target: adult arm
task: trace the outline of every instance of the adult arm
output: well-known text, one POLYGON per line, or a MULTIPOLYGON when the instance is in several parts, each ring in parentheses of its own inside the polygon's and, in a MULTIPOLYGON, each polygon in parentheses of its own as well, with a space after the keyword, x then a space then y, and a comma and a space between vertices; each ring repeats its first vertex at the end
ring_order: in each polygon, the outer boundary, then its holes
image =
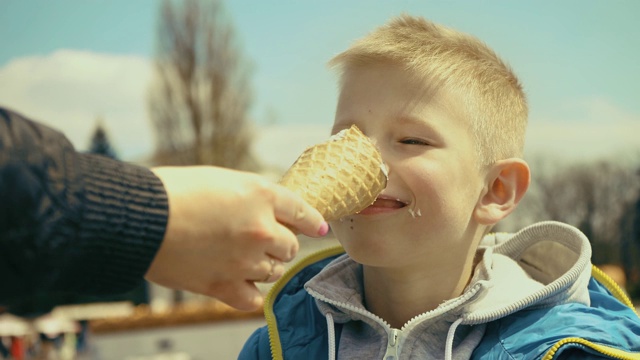
POLYGON ((239 309, 250 310, 262 305, 262 296, 253 282, 273 282, 285 272, 282 262, 290 261, 298 252, 298 243, 294 231, 310 236, 324 236, 329 229, 319 212, 291 191, 254 174, 209 166, 149 169, 95 155, 77 153, 61 133, 0 108, 0 253, 0 273, 7 279, 0 291, 0 303, 9 298, 57 290, 97 294, 118 293, 133 287, 144 275, 149 280, 174 289, 182 289, 215 297, 239 309))

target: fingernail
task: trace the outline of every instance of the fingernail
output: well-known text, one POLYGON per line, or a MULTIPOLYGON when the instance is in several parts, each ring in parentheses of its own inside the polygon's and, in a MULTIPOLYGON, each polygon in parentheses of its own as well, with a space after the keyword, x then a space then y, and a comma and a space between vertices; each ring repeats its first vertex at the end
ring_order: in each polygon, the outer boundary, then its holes
POLYGON ((318 235, 323 236, 325 236, 329 231, 329 225, 327 222, 323 222, 319 230, 318 231, 318 235))

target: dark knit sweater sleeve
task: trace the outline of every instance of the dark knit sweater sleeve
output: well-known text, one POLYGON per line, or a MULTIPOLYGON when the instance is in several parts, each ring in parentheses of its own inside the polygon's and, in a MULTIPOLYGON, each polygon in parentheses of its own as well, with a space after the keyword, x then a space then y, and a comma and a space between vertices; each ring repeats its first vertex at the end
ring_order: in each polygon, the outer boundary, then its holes
POLYGON ((37 293, 52 291, 67 291, 94 295, 124 292, 139 284, 161 244, 168 219, 168 203, 166 193, 160 180, 147 168, 113 160, 99 155, 78 153, 61 133, 0 107, 0 274, 2 281, 0 288, 0 303, 37 293))

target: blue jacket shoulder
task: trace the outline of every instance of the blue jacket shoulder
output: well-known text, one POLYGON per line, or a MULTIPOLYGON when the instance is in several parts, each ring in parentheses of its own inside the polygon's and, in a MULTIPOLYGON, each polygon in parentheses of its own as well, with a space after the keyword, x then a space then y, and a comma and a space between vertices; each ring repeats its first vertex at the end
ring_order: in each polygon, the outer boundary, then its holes
POLYGON ((474 353, 474 359, 494 359, 510 356, 509 358, 540 358, 552 348, 557 345, 556 356, 581 351, 581 358, 591 355, 595 358, 602 354, 603 347, 629 352, 640 352, 640 319, 633 309, 619 301, 600 283, 592 278, 589 284, 591 306, 575 303, 569 303, 547 308, 527 309, 488 324, 483 340, 474 353), (560 346, 561 340, 568 340, 560 346))
POLYGON ((314 354, 314 358, 327 358, 328 337, 326 329, 326 320, 316 307, 314 299, 304 290, 304 284, 322 270, 326 265, 339 256, 336 252, 343 253, 337 249, 328 249, 329 256, 322 256, 318 258, 304 259, 283 276, 284 277, 273 286, 279 291, 273 291, 265 301, 265 315, 272 313, 275 323, 270 324, 255 331, 245 344, 239 356, 240 360, 251 359, 272 359, 271 349, 273 343, 275 348, 282 351, 286 358, 309 358, 309 354, 314 354), (274 338, 270 338, 269 327, 271 327, 274 338), (280 339, 286 340, 281 343, 280 339))

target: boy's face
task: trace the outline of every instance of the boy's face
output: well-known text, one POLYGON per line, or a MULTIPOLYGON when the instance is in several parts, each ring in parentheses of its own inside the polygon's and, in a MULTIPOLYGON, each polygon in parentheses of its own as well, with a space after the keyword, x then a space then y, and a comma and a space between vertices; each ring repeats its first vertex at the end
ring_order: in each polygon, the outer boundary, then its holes
POLYGON ((447 91, 431 88, 428 83, 392 64, 376 64, 349 70, 345 76, 338 103, 333 134, 355 124, 376 143, 389 170, 388 185, 374 204, 360 213, 331 223, 332 229, 352 258, 361 263, 374 266, 393 267, 408 265, 425 266, 425 260, 448 262, 451 267, 451 259, 467 260, 475 250, 479 237, 478 225, 473 221, 473 211, 480 198, 485 182, 485 173, 479 169, 472 135, 464 115, 462 99, 451 95, 447 91))

